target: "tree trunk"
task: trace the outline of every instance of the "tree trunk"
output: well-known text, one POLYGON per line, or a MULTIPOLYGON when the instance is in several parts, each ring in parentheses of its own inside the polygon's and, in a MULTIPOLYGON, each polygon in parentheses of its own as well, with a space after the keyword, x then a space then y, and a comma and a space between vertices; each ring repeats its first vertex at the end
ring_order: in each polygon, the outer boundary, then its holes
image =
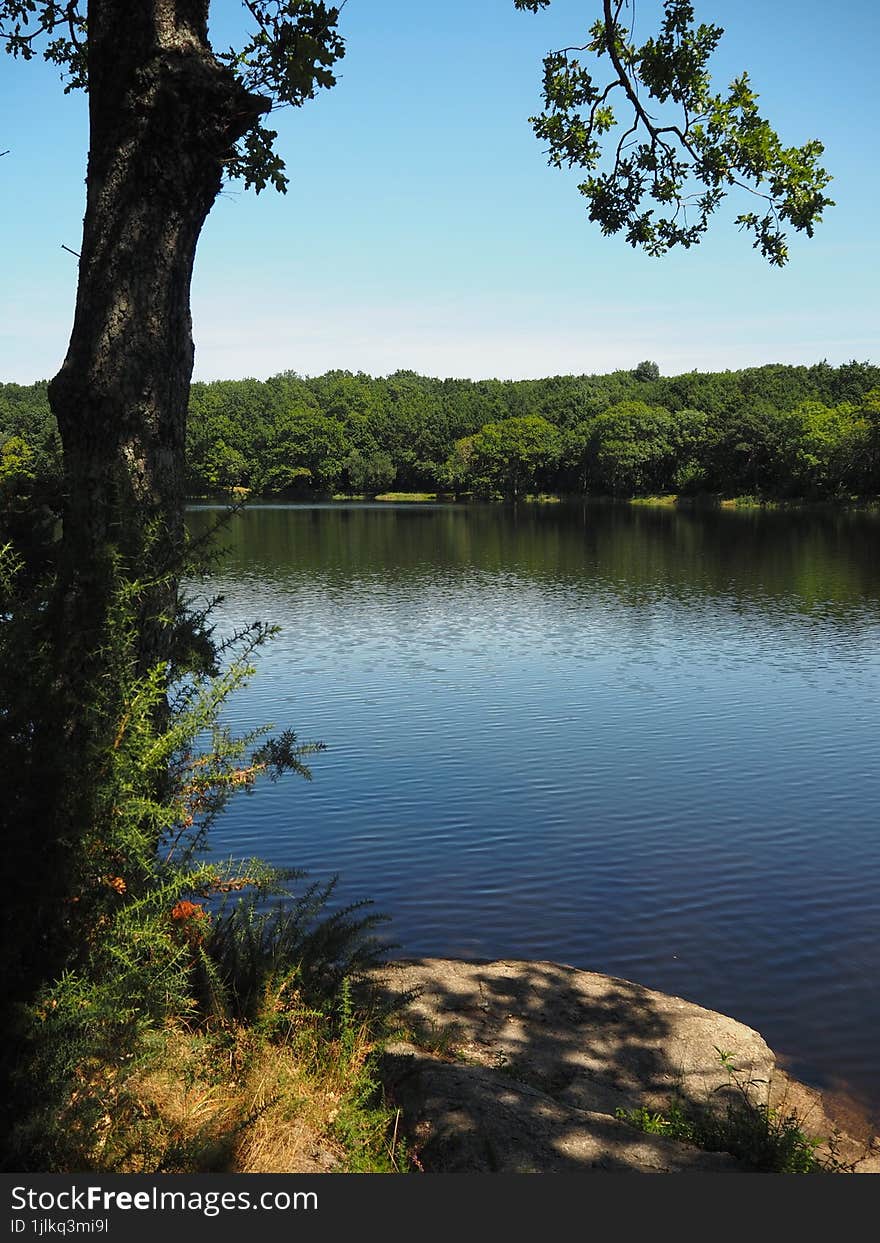
MULTIPOLYGON (((86 208, 74 323, 67 356, 48 392, 63 440, 66 490, 63 533, 64 642, 85 652, 102 630, 109 556, 121 558, 123 572, 142 578, 177 566, 183 542, 185 421, 193 362, 189 288, 198 236, 221 185, 222 164, 234 143, 269 106, 269 101, 249 93, 214 58, 207 39, 208 0, 90 0, 88 12, 88 59, 90 134, 86 208)), ((168 630, 156 618, 164 602, 154 599, 141 617, 140 662, 143 668, 163 656, 168 630)))
POLYGON ((207 40, 208 0, 90 0, 88 16, 90 135, 86 207, 74 325, 66 358, 49 391, 64 447, 65 487, 62 540, 56 590, 38 624, 47 628, 34 642, 48 657, 43 684, 30 686, 29 747, 16 783, 23 793, 8 861, 18 886, 6 922, 16 943, 7 945, 15 992, 25 992, 60 968, 70 950, 71 886, 85 839, 95 823, 96 792, 122 706, 106 651, 108 612, 120 580, 147 584, 140 592, 131 661, 142 672, 168 656, 183 542, 185 423, 193 360, 189 299, 193 262, 200 230, 221 185, 223 163, 235 142, 270 104, 249 92, 214 58, 207 40))

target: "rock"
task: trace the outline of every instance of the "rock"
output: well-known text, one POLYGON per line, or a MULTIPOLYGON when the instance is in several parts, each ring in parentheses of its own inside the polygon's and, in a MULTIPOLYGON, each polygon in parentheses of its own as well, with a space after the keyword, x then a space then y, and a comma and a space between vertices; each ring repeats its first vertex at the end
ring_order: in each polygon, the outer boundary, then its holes
MULTIPOLYGON (((664 1137, 646 1135, 616 1118, 616 1110, 664 1111, 674 1096, 686 1104, 702 1104, 731 1087, 724 1056, 753 1100, 809 1113, 809 1132, 827 1136, 833 1129, 817 1095, 779 1071, 773 1054, 759 1033, 730 1018, 628 981, 548 962, 476 962, 426 959, 388 964, 374 972, 373 982, 400 1006, 407 1041, 385 1051, 385 1084, 401 1109, 403 1129, 415 1139, 424 1168, 446 1172, 569 1172, 585 1170, 660 1172, 735 1171, 742 1168, 727 1154, 709 1154, 664 1137)), ((849 1140, 839 1144, 839 1156, 859 1162, 859 1170, 880 1172, 880 1160, 849 1140)))
POLYGON ((415 1139, 420 1162, 426 1172, 463 1173, 575 1173, 588 1171, 664 1173, 705 1172, 736 1172, 739 1164, 727 1154, 710 1154, 662 1137, 646 1135, 608 1115, 569 1107, 543 1092, 486 1067, 451 1064, 421 1053, 413 1046, 397 1046, 385 1056, 384 1079, 402 1113, 408 1132, 415 1139))

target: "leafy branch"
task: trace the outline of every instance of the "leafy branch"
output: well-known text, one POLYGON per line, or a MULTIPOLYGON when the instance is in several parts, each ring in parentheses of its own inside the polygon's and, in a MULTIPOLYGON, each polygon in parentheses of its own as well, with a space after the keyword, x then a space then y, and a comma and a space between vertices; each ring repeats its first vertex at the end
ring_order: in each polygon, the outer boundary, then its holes
MULTIPOLYGON (((344 42, 336 27, 345 0, 338 6, 329 6, 321 0, 241 0, 253 27, 241 47, 214 54, 217 61, 233 72, 249 93, 267 96, 270 110, 288 106, 298 107, 337 82, 332 66, 344 56, 344 42)), ((42 58, 58 65, 66 81, 65 90, 88 89, 87 24, 81 0, 0 0, 0 41, 10 55, 30 61, 36 54, 36 43, 46 37, 42 58)), ((277 133, 257 120, 224 161, 228 177, 241 179, 258 193, 269 185, 284 193, 288 184, 283 160, 273 148, 277 133)))
MULTIPOLYGON (((264 94, 272 100, 272 110, 286 106, 298 107, 314 98, 319 90, 331 88, 337 80, 332 67, 344 56, 344 42, 336 28, 340 11, 346 0, 338 7, 329 7, 320 0, 242 0, 256 26, 242 50, 231 48, 217 58, 232 69, 250 92, 264 94)), ((230 177, 240 178, 258 193, 270 184, 281 193, 286 192, 288 180, 284 173, 284 163, 273 148, 277 133, 257 122, 238 145, 226 164, 230 177)))
POLYGON ((80 9, 79 0, 70 0, 66 3, 58 3, 53 0, 6 0, 0 7, 0 39, 10 55, 30 61, 36 54, 34 43, 44 35, 54 35, 43 48, 43 58, 60 66, 67 77, 65 92, 87 86, 86 38, 87 34, 86 19, 80 9))
MULTIPOLYGON (((818 163, 824 147, 814 139, 799 147, 786 147, 758 109, 758 98, 744 72, 722 93, 713 92, 708 63, 724 32, 719 26, 703 23, 696 26, 691 0, 665 0, 661 31, 638 47, 621 16, 629 0, 603 0, 603 16, 592 25, 586 43, 552 52, 544 60, 543 93, 544 111, 530 119, 537 137, 547 142, 550 166, 583 168, 589 175, 578 187, 589 203, 589 216, 607 235, 625 230, 626 241, 658 256, 677 245, 687 248, 698 243, 731 188, 744 189, 764 202, 763 208, 738 215, 737 224, 754 234, 754 245, 771 264, 782 267, 789 257, 785 225, 812 236, 824 208, 834 204, 823 192, 832 178, 818 163), (578 58, 583 53, 610 63, 610 75, 598 80, 592 69, 578 58), (617 144, 609 146, 604 136, 618 128, 617 144), (618 98, 623 102, 622 121, 614 109, 618 98), (672 116, 654 115, 658 106, 672 116)), ((535 11, 548 5, 549 0, 514 0, 517 8, 535 11)))

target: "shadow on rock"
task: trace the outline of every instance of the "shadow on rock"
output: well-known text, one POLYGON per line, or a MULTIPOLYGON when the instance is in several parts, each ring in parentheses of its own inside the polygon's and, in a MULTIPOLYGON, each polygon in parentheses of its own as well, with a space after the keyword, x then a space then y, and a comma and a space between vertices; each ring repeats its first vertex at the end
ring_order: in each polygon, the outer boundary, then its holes
POLYGON ((708 1153, 663 1136, 645 1134, 615 1116, 618 1110, 664 1111, 671 1098, 699 1107, 731 1085, 721 1054, 729 1054, 757 1102, 792 1084, 776 1067, 774 1055, 758 1033, 726 1016, 621 979, 545 962, 472 962, 426 959, 387 964, 374 976, 386 1001, 399 1005, 404 1037, 385 1051, 383 1079, 426 1172, 741 1172, 746 1168, 726 1153, 708 1153))

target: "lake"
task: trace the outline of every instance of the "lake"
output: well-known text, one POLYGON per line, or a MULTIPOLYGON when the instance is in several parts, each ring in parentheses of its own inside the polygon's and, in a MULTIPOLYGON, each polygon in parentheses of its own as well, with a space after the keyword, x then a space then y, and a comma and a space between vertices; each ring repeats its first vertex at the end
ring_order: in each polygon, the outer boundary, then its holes
MULTIPOLYGON (((260 618, 283 627, 260 654, 258 675, 228 705, 227 718, 238 730, 268 722, 328 744, 311 762, 312 783, 291 776, 234 801, 214 832, 213 850, 307 868, 317 878, 340 873, 339 898, 369 897, 389 917, 398 955, 547 959, 628 978, 734 1016, 759 1030, 793 1073, 820 1088, 846 1091, 880 1118, 877 1033, 880 1029, 880 768, 877 757, 880 656, 880 518, 868 513, 697 511, 622 505, 497 507, 376 505, 252 505, 221 536, 226 551, 210 585, 226 597, 218 613, 222 630, 260 618)), ((216 519, 216 508, 194 505, 188 518, 195 533, 216 519)))

